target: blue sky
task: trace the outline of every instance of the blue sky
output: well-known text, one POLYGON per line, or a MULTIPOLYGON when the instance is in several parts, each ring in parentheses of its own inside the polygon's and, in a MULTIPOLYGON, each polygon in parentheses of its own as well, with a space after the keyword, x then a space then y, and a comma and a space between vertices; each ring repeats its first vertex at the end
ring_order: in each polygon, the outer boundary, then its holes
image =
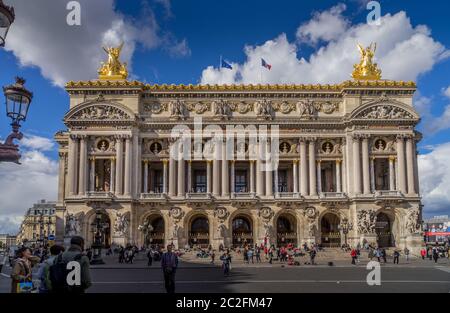
MULTIPOLYGON (((6 48, 0 50, 0 86, 14 82, 14 76, 19 75, 27 79, 26 86, 35 94, 28 119, 21 130, 30 138, 23 148, 28 162, 37 156, 48 165, 57 158, 56 145, 50 146, 54 132, 65 128, 61 120, 68 109, 68 96, 61 86, 65 80, 93 79, 100 60, 104 57, 101 46, 105 42, 125 40, 127 48, 125 57, 131 64, 133 77, 148 83, 189 84, 220 81, 243 82, 251 81, 251 75, 247 77, 244 68, 251 68, 252 57, 260 52, 274 67, 274 72, 283 65, 279 57, 283 55, 283 47, 295 48, 296 62, 302 58, 312 63, 311 56, 318 58, 318 51, 323 48, 332 56, 335 46, 348 47, 343 41, 354 36, 369 44, 371 31, 364 26, 368 12, 365 7, 367 1, 360 0, 346 1, 286 1, 252 1, 120 0, 81 0, 82 26, 71 28, 64 24, 67 0, 5 0, 16 8, 17 20, 11 29, 6 48), (217 66, 220 55, 243 71, 230 78, 208 66, 217 66), (321 31, 320 27, 334 22, 345 26, 339 31, 329 34, 333 26, 321 31), (271 54, 268 41, 280 49, 271 54), (39 12, 46 10, 48 18, 43 19, 39 12), (321 17, 327 11, 333 19, 321 17), (314 35, 319 37, 316 42, 309 39, 314 35), (116 28, 110 24, 117 20, 116 28), (301 35, 298 29, 303 25, 301 35)), ((393 32, 409 28, 413 29, 400 39, 411 44, 423 45, 423 51, 436 51, 428 56, 424 53, 423 65, 416 52, 403 55, 400 50, 394 53, 401 63, 411 57, 412 62, 396 67, 387 50, 389 39, 378 41, 380 52, 380 63, 387 64, 383 71, 402 78, 416 80, 419 88, 416 98, 419 112, 425 117, 419 128, 424 134, 424 139, 420 144, 420 153, 430 155, 422 160, 424 168, 429 168, 430 164, 447 164, 445 157, 449 142, 450 126, 445 126, 450 120, 450 109, 448 119, 441 117, 450 103, 450 91, 447 97, 443 91, 450 87, 450 75, 448 16, 450 5, 448 1, 427 1, 381 0, 381 16, 390 15, 382 23, 392 23, 393 32), (423 41, 410 40, 415 34, 421 33, 423 41), (413 73, 408 71, 408 66, 420 68, 413 73), (428 31, 423 31, 418 25, 425 25, 428 31), (406 18, 401 18, 400 12, 404 12, 406 18)), ((430 214, 449 212, 450 198, 446 178, 426 176, 423 189, 429 194, 430 214)), ((13 205, 3 199, 0 206, 14 206, 5 215, 12 220, 41 197, 38 189, 21 202, 13 205)), ((271 73, 266 82, 309 82, 319 76, 304 70, 299 66, 298 76, 278 77, 271 73)), ((348 66, 334 67, 334 72, 343 72, 345 76, 331 73, 329 81, 349 78, 350 72, 348 66)), ((0 113, 0 134, 3 139, 9 133, 8 120, 0 113)), ((56 187, 41 196, 56 195, 56 187)), ((450 166, 435 170, 450 173, 450 166)), ((388 31, 379 38, 395 36, 388 31)), ((314 65, 320 72, 323 60, 314 65)), ((389 49, 394 50, 396 46, 392 43, 389 49)), ((320 76, 325 82, 328 78, 320 76)), ((357 59, 357 50, 353 47, 357 59)))

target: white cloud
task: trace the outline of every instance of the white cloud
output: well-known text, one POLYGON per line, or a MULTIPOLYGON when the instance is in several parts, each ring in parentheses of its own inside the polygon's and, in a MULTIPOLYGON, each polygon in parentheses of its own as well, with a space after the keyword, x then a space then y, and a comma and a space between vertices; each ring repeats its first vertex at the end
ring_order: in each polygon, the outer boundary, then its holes
POLYGON ((338 4, 330 9, 330 10, 319 13, 315 13, 312 19, 300 26, 297 31, 296 36, 300 41, 314 45, 321 41, 330 41, 336 39, 346 31, 349 24, 349 21, 345 19, 342 15, 346 8, 345 4, 338 4))
POLYGON ((22 156, 20 165, 12 163, 0 163, 0 195, 0 233, 14 233, 18 231, 18 227, 26 210, 40 199, 56 200, 57 192, 58 163, 46 156, 43 152, 50 149, 51 140, 47 138, 32 136, 24 139, 21 143, 21 150, 22 156))
POLYGON ((418 161, 421 192, 423 196, 424 210, 426 214, 436 213, 435 214, 445 213, 450 214, 450 175, 448 175, 450 172, 450 141, 433 148, 432 152, 424 155, 419 155, 418 161))
POLYGON ((54 147, 55 146, 54 141, 48 138, 38 136, 34 135, 25 135, 23 139, 22 139, 20 143, 22 147, 23 147, 35 150, 46 151, 51 151, 54 147))
POLYGON ((388 14, 382 17, 380 26, 361 24, 344 26, 347 22, 341 13, 343 6, 338 6, 322 13, 318 13, 309 21, 300 26, 298 34, 300 41, 305 41, 309 44, 325 40, 325 44, 320 47, 306 59, 297 57, 298 48, 296 44, 288 42, 287 37, 283 34, 258 46, 246 46, 244 50, 247 59, 244 64, 237 65, 235 71, 219 70, 210 66, 203 70, 201 80, 202 84, 231 83, 337 83, 349 79, 353 69, 353 65, 359 61, 359 53, 356 47, 357 42, 367 46, 372 42, 377 42, 376 60, 383 72, 383 78, 399 80, 417 80, 418 76, 428 71, 438 62, 444 58, 448 57, 449 53, 443 45, 432 38, 429 29, 425 26, 421 25, 414 27, 404 11, 394 15, 388 14), (273 65, 272 70, 268 71, 261 68, 261 57, 273 65), (339 21, 341 26, 335 32, 327 31, 339 21), (325 19, 321 16, 332 16, 333 18, 325 19))
POLYGON ((450 98, 450 86, 443 91, 445 96, 449 98, 450 98))
POLYGON ((96 78, 98 69, 101 61, 105 60, 106 56, 102 49, 102 45, 118 45, 121 41, 125 42, 122 58, 131 68, 131 59, 138 43, 147 50, 162 46, 167 49, 180 43, 170 33, 161 31, 159 27, 155 16, 149 5, 144 3, 141 12, 141 16, 137 18, 126 18, 115 9, 115 0, 94 1, 90 0, 79 0, 81 7, 81 26, 69 26, 66 22, 66 17, 69 12, 66 8, 67 1, 43 0, 36 1, 22 0, 10 0, 9 4, 15 7, 17 17, 7 38, 6 49, 13 52, 22 66, 36 66, 40 68, 42 75, 60 87, 70 80, 84 80, 96 78))
POLYGON ((421 124, 427 137, 435 134, 441 131, 446 130, 450 128, 450 105, 444 106, 442 114, 437 115, 433 114, 431 109, 432 109, 433 102, 431 98, 423 96, 418 91, 414 98, 414 105, 416 109, 419 113, 422 120, 421 124))

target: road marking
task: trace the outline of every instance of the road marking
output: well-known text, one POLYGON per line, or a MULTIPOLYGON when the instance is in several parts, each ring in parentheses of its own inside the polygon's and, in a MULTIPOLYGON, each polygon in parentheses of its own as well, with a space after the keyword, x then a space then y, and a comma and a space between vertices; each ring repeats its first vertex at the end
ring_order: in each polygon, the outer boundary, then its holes
POLYGON ((2 273, 0 273, 2 277, 3 276, 9 278, 10 278, 10 276, 6 274, 2 273))
POLYGON ((434 268, 441 270, 445 272, 450 273, 450 267, 437 266, 434 268))
MULTIPOLYGON (((271 283, 337 283, 335 284, 344 283, 362 283, 367 284, 367 280, 341 280, 337 281, 333 280, 232 280, 228 281, 224 280, 210 280, 206 281, 176 281, 177 284, 208 284, 239 283, 260 283, 264 284, 271 283)), ((99 281, 97 282, 93 282, 93 284, 163 284, 163 281, 113 281, 109 282, 105 281, 99 281)), ((382 281, 382 283, 397 283, 406 284, 415 283, 438 284, 450 284, 450 281, 423 281, 401 280, 391 280, 389 281, 382 281)))

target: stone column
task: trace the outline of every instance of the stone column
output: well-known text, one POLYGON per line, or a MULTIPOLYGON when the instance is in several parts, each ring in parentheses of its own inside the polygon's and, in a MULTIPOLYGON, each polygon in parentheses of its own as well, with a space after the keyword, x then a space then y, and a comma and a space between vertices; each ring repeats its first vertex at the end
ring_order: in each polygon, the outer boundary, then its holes
POLYGON ((346 139, 343 139, 342 149, 342 153, 343 159, 341 163, 341 170, 342 188, 342 192, 347 193, 348 193, 347 176, 347 148, 346 139))
POLYGON ((339 194, 340 193, 342 192, 341 181, 341 165, 342 161, 338 159, 337 161, 336 159, 336 190, 339 194))
POLYGON ((149 191, 148 187, 149 165, 148 160, 144 160, 144 164, 143 185, 143 193, 148 193, 149 191))
POLYGON ((220 172, 220 160, 216 158, 214 158, 213 163, 213 195, 216 197, 220 196, 221 192, 220 187, 220 179, 221 181, 220 172))
POLYGON ((361 194, 361 168, 360 147, 360 141, 359 136, 355 135, 354 137, 353 135, 353 161, 354 167, 353 171, 354 185, 354 192, 356 195, 361 194))
POLYGON ((163 161, 163 194, 167 194, 168 190, 167 186, 168 180, 168 161, 169 160, 165 159, 163 161))
POLYGON ((231 193, 235 193, 235 160, 232 160, 230 161, 231 165, 231 170, 230 168, 231 174, 231 193))
POLYGON ((192 160, 188 160, 187 179, 187 191, 188 193, 192 192, 192 160))
POLYGON ((298 175, 298 160, 293 160, 293 191, 294 193, 298 193, 298 178, 297 173, 298 175))
POLYGON ((370 178, 371 186, 371 190, 374 194, 376 188, 375 181, 375 158, 373 157, 371 158, 370 159, 370 174, 371 180, 370 178))
POLYGON ((171 156, 169 156, 169 170, 168 193, 169 197, 174 197, 176 194, 176 163, 175 159, 171 156))
POLYGON ((64 198, 65 192, 64 188, 65 186, 65 153, 61 152, 59 152, 59 170, 58 175, 59 173, 58 180, 58 202, 62 202, 64 198))
POLYGON ((211 186, 212 184, 211 169, 211 165, 212 161, 211 160, 207 160, 206 162, 207 170, 207 193, 210 194, 212 190, 211 186))
POLYGON ((370 182, 370 177, 369 170, 370 166, 369 161, 369 145, 368 136, 364 136, 362 140, 362 156, 363 176, 363 190, 364 194, 369 194, 371 193, 370 182))
POLYGON ((177 162, 178 162, 178 169, 177 192, 177 196, 180 197, 184 197, 185 195, 185 162, 182 156, 177 162))
POLYGON ((280 191, 279 192, 278 180, 279 180, 278 176, 279 172, 278 174, 278 169, 276 169, 276 171, 275 169, 273 173, 274 185, 274 192, 275 196, 279 196, 278 195, 280 191))
POLYGON ((415 187, 414 166, 414 150, 413 146, 414 144, 413 140, 414 140, 412 136, 408 136, 406 142, 406 156, 407 178, 408 194, 412 194, 411 195, 416 193, 415 187))
POLYGON ((254 166, 255 168, 255 162, 254 160, 250 160, 249 163, 249 172, 250 180, 249 178, 250 188, 250 193, 254 194, 255 192, 255 171, 254 166))
POLYGON ((86 191, 86 185, 87 163, 87 137, 85 136, 81 136, 80 141, 80 158, 79 175, 79 179, 78 194, 81 195, 85 195, 86 191))
POLYGON ((75 135, 71 135, 69 138, 69 146, 68 165, 69 187, 69 195, 72 196, 76 194, 77 192, 77 188, 78 164, 78 139, 75 135))
POLYGON ((90 173, 89 178, 90 176, 89 182, 90 182, 89 186, 89 190, 93 192, 94 190, 95 192, 95 157, 91 157, 90 160, 90 173))
POLYGON ((394 164, 395 160, 395 157, 391 157, 393 156, 389 157, 389 187, 391 191, 395 190, 395 174, 394 170, 395 166, 394 164))
POLYGON ((317 175, 317 190, 319 194, 322 193, 322 184, 321 167, 321 160, 317 160, 316 170, 317 172, 316 177, 317 175))
POLYGON ((221 160, 222 168, 221 174, 222 179, 221 184, 222 182, 222 197, 229 197, 229 161, 227 160, 226 153, 226 141, 223 141, 222 146, 222 162, 221 160))
POLYGON ((271 197, 273 196, 273 172, 270 167, 270 163, 265 163, 266 167, 266 188, 266 196, 271 197))
POLYGON ((124 187, 124 195, 126 196, 130 196, 131 192, 131 183, 132 179, 131 174, 131 156, 132 158, 131 137, 129 136, 126 137, 125 146, 125 166, 124 187))
POLYGON ((398 164, 397 162, 398 172, 398 190, 406 195, 407 191, 406 183, 405 166, 405 155, 404 140, 404 136, 402 135, 398 135, 397 138, 397 156, 398 164))
POLYGON ((258 147, 259 153, 256 163, 256 192, 258 196, 263 196, 264 194, 264 183, 265 185, 264 179, 263 164, 261 160, 264 150, 261 143, 258 143, 258 147))
POLYGON ((115 185, 116 161, 114 157, 112 157, 110 163, 110 192, 113 193, 115 192, 115 185))
POLYGON ((315 145, 315 140, 310 140, 309 145, 309 195, 312 196, 317 196, 317 185, 316 170, 316 166, 315 145))
POLYGON ((308 187, 307 168, 307 160, 306 145, 306 141, 304 140, 300 140, 300 192, 302 196, 304 196, 308 195, 308 187))
POLYGON ((116 142, 116 181, 115 188, 116 186, 115 193, 120 196, 123 192, 123 140, 121 137, 117 137, 116 142))

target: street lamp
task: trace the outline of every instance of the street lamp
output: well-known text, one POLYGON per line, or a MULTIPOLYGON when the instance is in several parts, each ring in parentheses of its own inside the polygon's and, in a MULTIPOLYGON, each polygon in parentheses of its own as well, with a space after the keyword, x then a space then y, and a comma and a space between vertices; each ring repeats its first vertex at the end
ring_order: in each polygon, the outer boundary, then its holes
POLYGON ((33 94, 24 87, 25 82, 24 78, 16 77, 16 83, 8 86, 4 86, 3 89, 6 100, 6 114, 12 121, 12 132, 6 139, 5 143, 0 144, 0 162, 13 162, 19 164, 20 155, 18 146, 13 143, 14 139, 20 140, 23 138, 23 134, 19 130, 21 121, 25 121, 28 113, 29 107, 33 98, 33 94))
POLYGON ((95 265, 100 264, 105 264, 102 258, 101 254, 102 244, 101 240, 102 236, 103 226, 101 222, 102 220, 103 215, 101 211, 102 210, 97 209, 95 215, 96 213, 96 216, 94 224, 93 223, 94 229, 94 244, 92 245, 93 253, 93 257, 90 263, 95 265))
POLYGON ((8 33, 10 27, 13 22, 14 22, 15 18, 14 8, 8 6, 3 3, 3 0, 0 0, 0 47, 4 47, 5 45, 6 37, 8 33))
POLYGON ((342 232, 344 235, 345 246, 347 246, 347 235, 349 232, 353 227, 352 223, 349 223, 347 218, 344 218, 340 224, 339 223, 339 228, 342 232))

